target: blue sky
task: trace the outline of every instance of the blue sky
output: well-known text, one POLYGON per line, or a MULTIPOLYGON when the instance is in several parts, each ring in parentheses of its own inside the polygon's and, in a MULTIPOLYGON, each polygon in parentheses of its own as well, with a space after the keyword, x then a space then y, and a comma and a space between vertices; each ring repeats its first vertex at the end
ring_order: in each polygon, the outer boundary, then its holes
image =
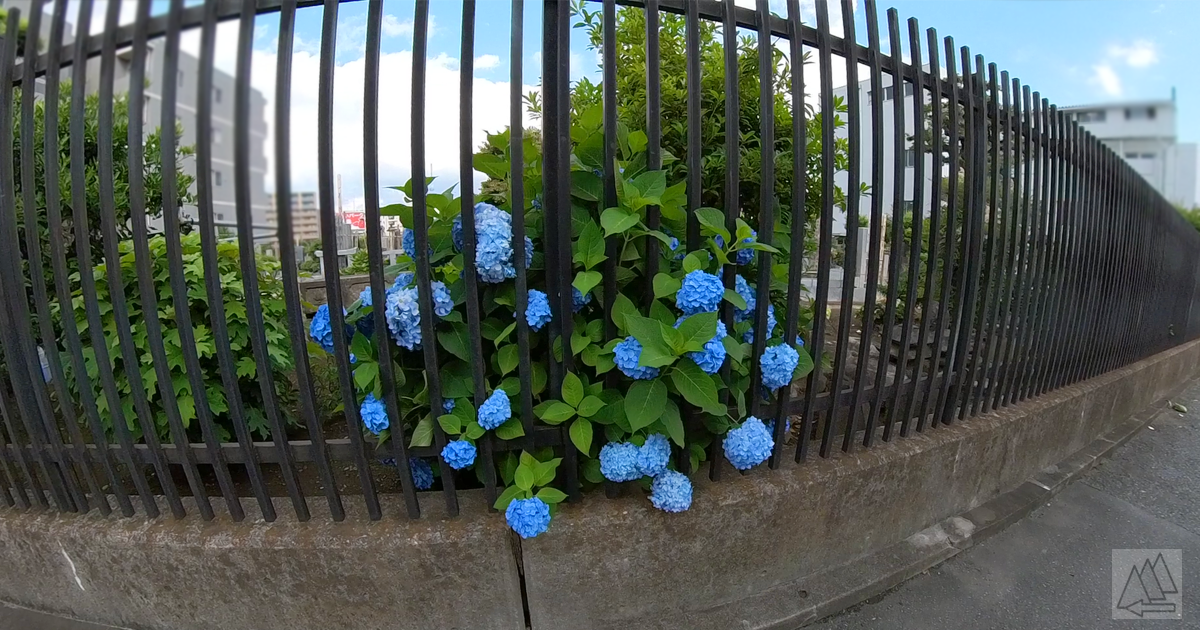
MULTIPOLYGON (((895 0, 878 4, 881 17, 894 5, 902 19, 916 17, 922 28, 934 27, 1017 77, 1055 103, 1063 106, 1138 99, 1166 99, 1176 88, 1179 138, 1186 143, 1200 141, 1200 84, 1193 66, 1200 57, 1200 0, 895 0)), ((457 181, 457 131, 461 9, 459 0, 432 0, 427 109, 428 168, 445 186, 457 181)), ((409 0, 384 1, 383 65, 381 84, 381 184, 401 183, 409 176, 409 108, 413 5, 409 0)), ((340 5, 335 82, 335 170, 343 175, 346 199, 361 203, 361 101, 366 1, 340 5)), ((498 131, 507 125, 511 3, 505 0, 480 0, 476 10, 476 57, 473 144, 481 143, 485 131, 498 131)), ((315 189, 315 75, 322 15, 320 6, 298 11, 293 90, 293 178, 295 190, 315 189)), ((273 90, 277 16, 268 13, 256 21, 252 83, 269 97, 273 90)), ((533 89, 540 79, 541 1, 526 0, 523 89, 533 89)), ((571 50, 572 77, 598 77, 595 51, 587 50, 584 30, 573 30, 571 50)), ((218 30, 217 65, 232 74, 237 25, 231 21, 218 30)), ((860 42, 866 42, 865 6, 856 0, 856 26, 860 42)), ((813 0, 800 0, 805 23, 814 24, 813 0)), ((834 32, 842 30, 837 0, 832 1, 834 32)), ((198 49, 197 33, 184 37, 184 50, 198 49)), ((132 19, 132 1, 122 5, 123 22, 132 19)), ((770 0, 773 10, 784 13, 785 0, 770 0)), ((834 82, 844 82, 844 69, 835 68, 834 82)), ((817 85, 815 68, 809 67, 809 86, 817 85)), ((103 19, 103 1, 97 4, 97 22, 103 19)), ((165 2, 155 3, 155 13, 165 10, 165 2)), ((754 0, 736 0, 752 6, 754 0)))

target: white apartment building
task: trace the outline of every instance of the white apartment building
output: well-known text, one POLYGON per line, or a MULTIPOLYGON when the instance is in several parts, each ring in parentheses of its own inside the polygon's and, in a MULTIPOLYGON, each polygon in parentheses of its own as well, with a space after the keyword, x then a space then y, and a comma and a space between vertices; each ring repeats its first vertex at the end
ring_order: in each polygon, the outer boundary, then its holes
POLYGON ((1200 205, 1200 165, 1197 158, 1197 145, 1193 143, 1181 144, 1177 142, 1176 103, 1173 99, 1123 102, 1062 108, 1085 128, 1120 156, 1166 198, 1173 203, 1189 208, 1200 205))

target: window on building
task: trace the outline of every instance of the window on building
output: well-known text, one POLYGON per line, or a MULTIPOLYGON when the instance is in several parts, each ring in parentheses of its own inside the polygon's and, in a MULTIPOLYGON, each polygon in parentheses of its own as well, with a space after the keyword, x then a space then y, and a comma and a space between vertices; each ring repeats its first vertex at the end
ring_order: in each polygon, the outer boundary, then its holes
POLYGON ((221 221, 225 220, 224 219, 224 215, 222 213, 218 213, 214 216, 216 216, 216 220, 221 221))
POLYGON ((1125 153, 1125 158, 1128 159, 1138 159, 1139 155, 1138 153, 1134 152, 1129 152, 1125 153))
POLYGON ((212 128, 212 142, 215 144, 220 144, 222 141, 222 134, 220 128, 212 128))
POLYGON ((222 90, 219 88, 214 88, 214 100, 216 103, 220 103, 222 99, 222 90))
POLYGON ((214 169, 213 174, 214 186, 222 186, 222 175, 220 171, 214 169))
POLYGON ((184 82, 184 73, 182 70, 178 70, 180 71, 177 71, 177 85, 179 86, 183 86, 184 82))
POLYGON ((893 100, 894 96, 894 91, 892 86, 886 86, 884 89, 884 100, 893 100))
POLYGON ((911 168, 915 167, 916 161, 916 153, 914 149, 909 149, 905 151, 905 165, 907 168, 911 168))
POLYGON ((1106 114, 1105 110, 1088 110, 1084 111, 1076 112, 1076 120, 1081 123, 1098 122, 1104 122, 1106 118, 1106 114))
POLYGON ((1125 116, 1126 120, 1151 120, 1155 119, 1156 112, 1154 107, 1139 107, 1135 108, 1125 108, 1125 116))
POLYGON ((1151 159, 1151 160, 1156 158, 1156 155, 1153 153, 1144 153, 1139 156, 1143 159, 1151 159))
POLYGON ((914 209, 914 202, 911 200, 903 200, 902 203, 901 208, 904 213, 912 213, 914 209))

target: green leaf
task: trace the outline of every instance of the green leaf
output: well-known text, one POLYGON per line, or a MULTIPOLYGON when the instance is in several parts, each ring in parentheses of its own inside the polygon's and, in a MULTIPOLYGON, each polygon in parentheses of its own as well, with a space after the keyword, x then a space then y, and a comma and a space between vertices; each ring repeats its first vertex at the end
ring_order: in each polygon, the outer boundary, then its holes
POLYGON ((477 421, 473 420, 468 425, 467 423, 464 433, 468 440, 476 440, 483 436, 486 431, 477 421))
POLYGON ((722 236, 727 245, 731 242, 730 234, 725 227, 725 214, 716 208, 705 207, 696 209, 694 214, 699 222, 703 227, 708 228, 709 233, 718 234, 722 236))
POLYGON ((624 233, 638 224, 641 219, 637 213, 631 213, 619 207, 613 207, 604 210, 601 215, 600 220, 605 232, 605 237, 624 233))
POLYGON ((556 471, 563 458, 554 458, 546 462, 542 462, 533 467, 535 472, 536 479, 534 485, 539 486, 545 486, 553 482, 556 474, 556 471))
POLYGON ((746 358, 749 346, 749 344, 738 343, 732 335, 728 335, 721 340, 731 360, 740 363, 746 358))
POLYGON ((717 313, 701 313, 689 317, 682 322, 677 330, 682 337, 684 350, 692 352, 698 352, 703 350, 705 344, 716 336, 718 318, 717 313))
POLYGON ((510 485, 501 493, 493 505, 494 509, 503 512, 513 500, 517 498, 522 492, 527 492, 516 485, 510 485))
POLYGON ((573 260, 581 264, 587 269, 591 269, 606 259, 605 248, 605 243, 601 229, 594 221, 590 220, 585 223, 576 245, 573 260))
POLYGON ((578 376, 572 372, 567 372, 564 377, 561 390, 563 401, 573 408, 577 408, 584 395, 584 388, 582 383, 578 376))
POLYGON ((572 286, 580 291, 581 294, 587 294, 603 280, 602 274, 597 271, 583 271, 577 273, 573 281, 572 286))
POLYGON ((651 424, 660 417, 667 398, 667 388, 661 380, 657 378, 649 381, 643 380, 637 381, 631 385, 625 398, 624 409, 631 428, 635 432, 651 424))
POLYGON ((811 356, 804 347, 796 348, 799 356, 798 364, 793 374, 793 380, 799 379, 808 375, 814 368, 814 363, 811 356))
POLYGON ((511 418, 495 429, 495 435, 499 438, 505 440, 511 440, 524 436, 525 432, 522 424, 520 420, 516 418, 511 418))
POLYGON ((690 361, 683 361, 676 365, 670 375, 673 383, 681 395, 691 404, 709 413, 716 415, 724 415, 728 412, 719 401, 716 386, 710 376, 694 363, 690 361))
POLYGON ((602 409, 605 405, 604 401, 597 397, 589 395, 583 399, 577 407, 577 412, 579 416, 586 418, 590 418, 602 409))
POLYGON ((750 243, 742 243, 737 249, 746 249, 764 251, 774 254, 779 254, 781 253, 777 248, 757 241, 754 241, 750 243))
POLYGON ((633 183, 640 192, 640 196, 646 205, 659 205, 662 196, 666 190, 666 171, 662 170, 655 170, 643 173, 634 178, 633 183))
POLYGON ((379 373, 379 364, 373 361, 363 359, 354 371, 354 379, 356 384, 360 391, 369 392, 374 390, 374 382, 379 373))
POLYGON ((461 433, 463 424, 461 420, 457 415, 451 414, 444 414, 438 417, 438 421, 444 432, 450 435, 457 435, 461 433))
POLYGON ((591 345, 591 340, 586 336, 585 331, 581 331, 579 328, 575 328, 572 333, 571 340, 571 350, 573 355, 577 355, 591 345))
POLYGON ((443 348, 455 356, 464 361, 470 362, 469 343, 470 336, 466 325, 459 323, 453 323, 450 330, 443 330, 438 332, 438 338, 443 348))
POLYGON ((414 225, 413 216, 413 209, 411 205, 400 203, 395 203, 380 208, 380 216, 392 216, 399 217, 402 225, 409 226, 414 225))
POLYGON ((253 358, 248 356, 244 356, 239 358, 236 365, 236 372, 238 377, 247 377, 252 378, 256 375, 257 369, 256 364, 253 358))
POLYGON ((550 505, 560 503, 566 499, 567 495, 558 489, 551 487, 542 487, 535 496, 535 497, 550 505))
POLYGON ((630 316, 640 316, 639 312, 630 299, 622 293, 618 293, 615 298, 612 309, 612 319, 614 323, 623 333, 629 331, 629 327, 627 321, 630 316))
POLYGON ((572 442, 581 453, 588 454, 589 452, 593 437, 593 428, 591 422, 585 418, 576 418, 570 427, 569 432, 572 442))
POLYGON ((417 423, 410 440, 410 447, 427 447, 432 443, 433 433, 433 422, 429 416, 426 416, 417 423))
POLYGON ((653 280, 653 285, 655 298, 661 298, 670 296, 674 296, 681 286, 681 281, 665 273, 657 273, 653 280))
POLYGON ((629 132, 628 141, 629 150, 633 153, 640 153, 645 151, 648 141, 646 133, 640 130, 629 132))
POLYGON ((703 270, 707 264, 709 259, 707 252, 703 250, 690 252, 684 259, 682 265, 685 272, 689 273, 698 270, 703 270))
POLYGON ((374 356, 373 348, 369 339, 359 331, 356 331, 351 341, 350 352, 356 355, 357 359, 369 359, 374 356))
POLYGON ((661 367, 669 365, 675 361, 679 354, 670 346, 667 339, 671 334, 663 331, 668 330, 677 332, 656 320, 633 315, 627 318, 627 322, 630 326, 630 332, 641 344, 643 348, 639 360, 639 366, 654 367, 661 367))
POLYGON ((557 425, 573 417, 576 413, 575 408, 561 401, 548 401, 547 406, 539 413, 535 407, 535 412, 542 420, 548 424, 557 425))
POLYGON ((584 464, 582 468, 583 476, 589 482, 597 484, 604 482, 605 478, 604 478, 600 468, 600 464, 598 459, 588 459, 584 464))
POLYGON ((670 437, 678 446, 683 447, 685 444, 685 436, 684 427, 678 406, 674 401, 668 399, 665 404, 660 419, 667 432, 670 437))
POLYGON ((497 357, 501 375, 506 375, 513 371, 518 366, 518 346, 511 344, 500 347, 497 357))
POLYGON ((522 462, 518 467, 515 473, 514 480, 517 486, 522 490, 528 491, 531 490, 536 480, 534 469, 522 462))
POLYGON ((533 362, 532 367, 531 382, 532 394, 537 395, 546 389, 548 377, 546 370, 542 362, 533 362))
POLYGON ((734 290, 726 289, 724 293, 724 299, 729 302, 737 308, 742 310, 746 310, 748 305, 744 298, 734 290))

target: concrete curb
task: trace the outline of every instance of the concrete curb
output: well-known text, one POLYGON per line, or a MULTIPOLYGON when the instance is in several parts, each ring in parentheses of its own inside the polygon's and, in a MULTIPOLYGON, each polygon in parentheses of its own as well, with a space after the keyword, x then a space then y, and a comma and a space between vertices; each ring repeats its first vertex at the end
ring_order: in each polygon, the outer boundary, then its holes
MULTIPOLYGON (((936 566, 1000 532, 1024 518, 1090 470, 1137 434, 1161 412, 1168 396, 1154 403, 1062 461, 1032 476, 1016 488, 967 511, 939 522, 887 548, 824 572, 809 576, 795 583, 796 592, 813 604, 792 617, 760 628, 774 630, 789 630, 809 625, 871 599, 936 566)), ((1186 383, 1176 390, 1186 389, 1186 383)))

